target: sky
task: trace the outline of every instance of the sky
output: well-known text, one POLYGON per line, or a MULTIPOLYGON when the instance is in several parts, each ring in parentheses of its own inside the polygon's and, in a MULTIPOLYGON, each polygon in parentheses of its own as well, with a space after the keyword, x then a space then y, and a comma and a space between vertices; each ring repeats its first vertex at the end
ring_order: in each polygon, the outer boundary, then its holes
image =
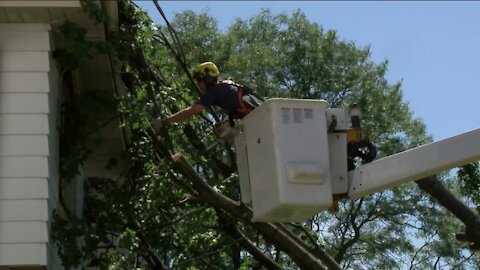
MULTIPOLYGON (((354 42, 359 47, 370 45, 371 60, 377 63, 388 60, 388 69, 386 77, 390 84, 403 80, 402 87, 404 102, 408 103, 414 118, 421 118, 426 125, 427 132, 436 141, 460 134, 480 127, 480 27, 480 2, 476 1, 253 1, 158 1, 169 20, 173 20, 175 13, 185 10, 191 10, 198 12, 205 10, 216 19, 221 30, 226 31, 236 18, 247 19, 258 14, 262 8, 269 8, 275 15, 284 12, 288 14, 300 8, 311 22, 316 22, 325 29, 335 29, 340 39, 354 42)), ((152 2, 143 0, 135 2, 147 11, 155 22, 163 23, 152 2)))

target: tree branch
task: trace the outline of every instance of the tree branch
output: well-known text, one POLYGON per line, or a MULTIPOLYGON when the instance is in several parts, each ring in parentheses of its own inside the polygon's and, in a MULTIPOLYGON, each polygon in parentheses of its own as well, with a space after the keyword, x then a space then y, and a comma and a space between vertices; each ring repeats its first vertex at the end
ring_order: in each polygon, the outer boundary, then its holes
POLYGON ((227 221, 225 216, 217 211, 218 216, 220 220, 222 230, 226 232, 231 238, 239 243, 243 247, 260 263, 265 266, 269 269, 282 269, 282 267, 276 263, 273 259, 268 256, 255 246, 256 245, 238 229, 233 222, 227 221))
MULTIPOLYGON (((217 192, 212 188, 201 178, 198 175, 183 157, 184 156, 178 155, 173 163, 173 167, 180 173, 189 179, 198 191, 200 196, 208 203, 214 207, 220 208, 249 223, 251 223, 252 211, 242 204, 240 204, 217 192)), ((325 267, 319 262, 315 256, 305 249, 275 225, 270 223, 265 223, 255 222, 251 225, 258 230, 266 240, 276 245, 277 248, 284 251, 294 260, 297 265, 303 269, 325 269, 325 267)), ((338 264, 336 268, 332 269, 339 269, 338 264)))
POLYGON ((427 178, 416 181, 420 189, 432 196, 444 207, 464 223, 466 227, 466 232, 469 242, 471 242, 471 246, 480 246, 480 215, 466 205, 460 200, 439 181, 435 175, 427 178))
POLYGON ((322 261, 328 268, 329 269, 340 269, 340 267, 334 259, 326 252, 318 246, 316 244, 314 249, 310 247, 296 235, 291 232, 284 224, 278 223, 274 225, 276 225, 285 233, 296 242, 305 249, 317 254, 318 256, 322 261))

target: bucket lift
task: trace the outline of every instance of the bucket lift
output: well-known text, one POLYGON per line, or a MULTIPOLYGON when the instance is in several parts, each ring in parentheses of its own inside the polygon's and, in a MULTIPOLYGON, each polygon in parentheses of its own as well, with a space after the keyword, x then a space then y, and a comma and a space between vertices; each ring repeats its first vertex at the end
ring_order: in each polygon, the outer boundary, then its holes
POLYGON ((276 98, 268 100, 240 121, 240 133, 235 138, 236 151, 240 182, 242 202, 253 207, 253 221, 283 222, 301 222, 324 210, 332 209, 340 198, 356 198, 435 174, 444 170, 480 160, 480 129, 475 130, 440 141, 428 144, 355 167, 351 155, 359 156, 369 162, 377 154, 372 144, 361 140, 358 109, 354 108, 349 111, 344 109, 330 108, 328 103, 323 100, 286 99, 276 98), (366 153, 359 150, 360 147, 367 148, 366 153))

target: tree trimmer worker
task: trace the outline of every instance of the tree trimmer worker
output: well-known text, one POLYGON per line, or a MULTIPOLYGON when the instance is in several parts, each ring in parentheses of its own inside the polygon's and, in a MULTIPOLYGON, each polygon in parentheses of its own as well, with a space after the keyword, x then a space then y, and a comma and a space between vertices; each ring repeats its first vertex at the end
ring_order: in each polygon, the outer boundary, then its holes
POLYGON ((165 119, 158 118, 152 122, 155 130, 161 129, 165 124, 169 124, 183 122, 190 119, 201 112, 206 108, 212 106, 219 106, 229 115, 229 124, 233 127, 234 119, 241 119, 263 102, 260 99, 254 96, 252 89, 236 83, 231 80, 218 80, 219 71, 216 65, 211 62, 203 62, 193 72, 193 78, 197 81, 197 85, 201 93, 200 99, 191 106, 181 110, 165 119))

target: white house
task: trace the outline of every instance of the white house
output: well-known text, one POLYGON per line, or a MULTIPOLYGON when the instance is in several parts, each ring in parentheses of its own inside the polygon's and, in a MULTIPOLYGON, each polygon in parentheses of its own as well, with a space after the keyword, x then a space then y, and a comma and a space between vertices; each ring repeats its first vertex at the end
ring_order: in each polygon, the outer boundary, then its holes
MULTIPOLYGON (((56 40, 52 33, 59 25, 68 20, 88 29, 87 38, 94 40, 104 39, 106 32, 115 30, 117 19, 117 1, 92 1, 98 3, 107 16, 107 24, 95 24, 82 9, 80 0, 55 0, 47 1, 35 0, 29 1, 25 0, 9 1, 1 0, 0 5, 0 270, 15 269, 62 269, 55 247, 51 239, 50 225, 52 210, 58 206, 59 158, 59 120, 64 78, 51 54, 56 46, 56 40)), ((108 56, 99 56, 73 72, 73 90, 79 94, 86 89, 94 89, 98 88, 113 92, 118 81, 108 56)), ((104 165, 111 156, 122 151, 124 143, 122 133, 117 127, 119 123, 113 122, 96 136, 108 137, 110 143, 105 147, 97 148, 92 158, 84 166, 83 175, 92 175, 104 173, 104 165)), ((70 206, 78 215, 82 215, 82 177, 78 177, 67 196, 70 206)), ((108 116, 99 114, 98 119, 108 116)))

